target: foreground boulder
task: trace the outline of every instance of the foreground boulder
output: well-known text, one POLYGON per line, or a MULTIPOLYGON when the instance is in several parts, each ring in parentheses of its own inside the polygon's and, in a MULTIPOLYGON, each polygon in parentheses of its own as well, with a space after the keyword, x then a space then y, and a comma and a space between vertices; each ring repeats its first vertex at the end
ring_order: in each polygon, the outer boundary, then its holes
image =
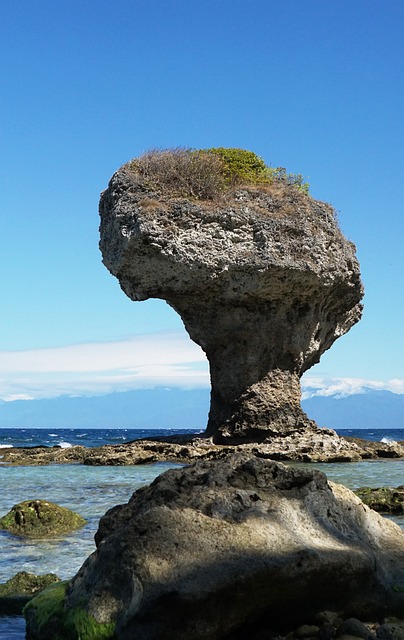
POLYGON ((293 468, 272 461, 237 454, 219 462, 198 462, 187 468, 171 470, 158 477, 150 486, 138 490, 127 504, 113 508, 101 519, 96 538, 97 550, 86 561, 68 587, 32 600, 26 609, 27 638, 46 640, 54 637, 55 630, 69 638, 87 640, 93 637, 148 640, 216 640, 258 621, 272 628, 307 623, 318 611, 337 611, 343 617, 356 616, 363 619, 402 614, 404 606, 404 536, 399 527, 368 508, 347 488, 327 482, 326 476, 319 471, 293 468), (98 629, 99 636, 87 634, 85 628, 98 629))
POLYGON ((45 500, 28 500, 20 503, 16 505, 4 516, 0 520, 0 528, 14 534, 34 538, 43 538, 65 534, 82 527, 86 524, 86 520, 76 513, 66 508, 45 500))
POLYGON ((344 237, 338 227, 332 206, 315 200, 293 186, 276 181, 273 185, 241 187, 204 200, 188 197, 174 197, 162 188, 152 171, 145 175, 141 163, 134 161, 120 169, 112 178, 100 201, 101 231, 100 246, 105 266, 118 278, 121 288, 134 301, 162 298, 179 313, 191 338, 202 347, 209 361, 211 381, 211 404, 206 434, 218 442, 260 441, 278 434, 289 434, 308 426, 310 422, 301 407, 300 378, 340 336, 347 332, 361 317, 363 291, 354 245, 344 237))
POLYGON ((54 574, 37 575, 23 571, 18 573, 4 583, 0 584, 0 615, 21 615, 23 607, 36 594, 55 582, 59 582, 59 578, 54 574))

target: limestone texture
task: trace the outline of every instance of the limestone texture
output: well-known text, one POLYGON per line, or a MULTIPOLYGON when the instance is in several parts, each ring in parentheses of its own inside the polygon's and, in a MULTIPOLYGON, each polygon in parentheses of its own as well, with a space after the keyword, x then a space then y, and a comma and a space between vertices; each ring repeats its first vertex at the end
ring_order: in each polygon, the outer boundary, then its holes
MULTIPOLYGON (((319 612, 336 611, 341 618, 382 619, 386 614, 399 616, 404 609, 404 535, 399 527, 370 509, 346 487, 327 482, 326 476, 319 471, 295 468, 252 456, 236 454, 220 462, 198 462, 188 467, 168 471, 157 478, 150 486, 139 489, 125 505, 114 507, 101 519, 95 539, 97 547, 70 583, 57 615, 60 634, 71 628, 71 613, 84 606, 84 614, 97 624, 112 629, 111 636, 120 640, 217 640, 233 633, 237 637, 253 637, 248 631, 250 626, 270 627, 274 631, 286 621, 290 626, 310 623, 319 612)), ((32 600, 26 638, 53 639, 55 619, 46 620, 46 599, 43 595, 43 605, 32 600), (41 636, 34 635, 41 619, 41 636)), ((66 636, 87 640, 86 634, 66 636)))
POLYGON ((12 507, 10 511, 0 519, 0 529, 5 530, 16 535, 34 538, 45 538, 64 534, 84 526, 86 520, 74 512, 66 508, 45 500, 27 500, 12 507))
POLYGON ((305 428, 311 423, 300 405, 300 378, 340 336, 347 332, 361 317, 363 291, 354 245, 344 237, 338 227, 332 206, 315 200, 292 186, 277 184, 260 189, 255 187, 234 189, 213 202, 168 197, 154 190, 125 165, 112 178, 100 201, 100 246, 104 264, 118 280, 123 291, 134 301, 160 297, 179 313, 191 338, 202 347, 209 361, 211 381, 211 403, 206 435, 219 442, 261 441, 278 434, 289 434, 305 428))
POLYGON ((236 445, 214 444, 208 439, 194 434, 160 437, 138 440, 118 445, 105 445, 100 447, 88 448, 77 446, 66 449, 61 448, 56 450, 47 447, 13 448, 3 450, 2 463, 12 466, 25 465, 67 464, 104 465, 129 465, 146 464, 166 461, 189 463, 199 460, 218 460, 223 459, 233 452, 250 453, 275 460, 303 462, 342 462, 357 461, 363 459, 404 458, 404 442, 378 443, 355 438, 342 438, 335 431, 310 425, 303 430, 289 435, 279 435, 260 443, 245 443, 236 445))

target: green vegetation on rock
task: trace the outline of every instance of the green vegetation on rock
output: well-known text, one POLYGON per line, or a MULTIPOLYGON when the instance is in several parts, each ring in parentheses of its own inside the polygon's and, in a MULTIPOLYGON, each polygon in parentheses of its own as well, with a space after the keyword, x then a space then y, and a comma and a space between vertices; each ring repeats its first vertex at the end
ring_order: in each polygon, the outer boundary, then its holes
POLYGON ((0 584, 0 615, 11 615, 16 614, 20 615, 25 604, 36 594, 51 584, 59 581, 59 578, 53 574, 48 574, 40 576, 23 571, 18 573, 4 583, 0 584))
POLYGON ((127 166, 131 172, 139 176, 146 188, 172 196, 187 197, 203 200, 213 200, 233 188, 260 186, 269 186, 275 183, 294 187, 304 192, 308 193, 309 185, 304 180, 302 174, 291 174, 281 167, 271 167, 266 165, 263 159, 253 152, 243 149, 217 147, 219 148, 201 149, 177 148, 160 150, 153 149, 130 161, 127 166))
POLYGON ((269 173, 269 169, 262 158, 250 151, 236 148, 225 148, 221 147, 208 149, 204 151, 217 156, 223 161, 223 172, 226 185, 245 185, 268 184, 272 181, 269 173))
POLYGON ((82 527, 87 521, 79 515, 72 511, 48 501, 42 500, 29 500, 16 505, 4 516, 0 520, 0 528, 14 534, 34 538, 43 538, 65 534, 82 527))
POLYGON ((114 623, 99 623, 85 611, 84 607, 78 607, 71 609, 65 609, 64 605, 68 583, 67 581, 50 586, 35 597, 25 606, 23 612, 27 622, 27 638, 34 640, 111 640, 116 639, 114 623))
POLYGON ((368 506, 377 512, 399 514, 404 513, 404 485, 395 488, 389 487, 372 488, 368 487, 362 487, 356 490, 355 491, 356 495, 368 506))
POLYGON ((0 596, 23 595, 21 594, 31 595, 45 588, 51 584, 59 581, 59 578, 54 574, 37 575, 23 571, 16 574, 5 583, 0 584, 0 596))

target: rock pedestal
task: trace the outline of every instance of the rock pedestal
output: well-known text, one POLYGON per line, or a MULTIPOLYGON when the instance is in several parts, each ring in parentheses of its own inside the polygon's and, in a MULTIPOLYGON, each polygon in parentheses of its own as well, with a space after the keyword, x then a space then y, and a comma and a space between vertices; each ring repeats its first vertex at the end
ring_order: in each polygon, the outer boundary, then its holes
POLYGON ((100 246, 104 264, 117 277, 124 292, 133 300, 144 300, 151 297, 164 299, 179 313, 191 338, 203 348, 209 361, 212 387, 209 420, 206 434, 213 437, 215 442, 239 442, 264 440, 277 434, 288 434, 304 429, 310 422, 300 406, 300 377, 336 339, 360 319, 363 290, 354 245, 344 238, 336 223, 333 209, 288 185, 272 185, 263 190, 252 188, 238 189, 215 201, 203 202, 171 198, 154 192, 125 167, 115 174, 100 200, 101 234, 100 246))

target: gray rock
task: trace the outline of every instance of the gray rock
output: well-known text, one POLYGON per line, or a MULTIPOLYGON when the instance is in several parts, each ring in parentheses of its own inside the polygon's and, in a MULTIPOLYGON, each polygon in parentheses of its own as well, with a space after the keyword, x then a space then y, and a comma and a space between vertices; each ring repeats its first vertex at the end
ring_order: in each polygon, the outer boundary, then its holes
POLYGON ((317 636, 320 630, 320 628, 316 625, 312 625, 304 624, 302 625, 301 625, 296 629, 295 634, 297 638, 309 638, 317 636))
POLYGON ((113 508, 101 519, 96 538, 97 550, 86 561, 71 583, 58 611, 52 608, 52 620, 45 622, 49 605, 44 600, 30 608, 27 637, 49 640, 56 623, 62 634, 66 624, 76 618, 75 611, 85 609, 86 614, 99 625, 107 625, 119 640, 216 640, 252 621, 263 620, 263 629, 287 622, 292 628, 313 619, 317 611, 337 610, 341 615, 369 619, 373 616, 400 615, 404 604, 404 536, 399 527, 368 508, 347 488, 327 482, 325 475, 315 470, 293 468, 260 458, 235 455, 219 462, 199 462, 187 468, 171 470, 161 475, 148 487, 138 490, 127 504, 113 508), (41 635, 36 635, 38 620, 42 620, 41 635))
POLYGON ((404 640, 404 622, 399 623, 386 623, 379 626, 376 631, 376 635, 379 640, 404 640))
POLYGON ((337 630, 336 637, 349 636, 354 636, 365 640, 369 640, 374 637, 367 627, 359 620, 355 618, 349 618, 343 622, 337 630))
POLYGON ((354 245, 343 236, 336 223, 334 211, 329 205, 318 201, 292 187, 276 185, 272 190, 239 189, 216 201, 195 201, 171 198, 155 192, 126 166, 120 169, 112 178, 100 201, 100 246, 105 266, 118 278, 121 288, 134 301, 162 298, 179 313, 191 338, 202 347, 209 360, 212 390, 207 434, 217 442, 261 441, 278 434, 300 432, 311 423, 300 405, 300 378, 340 336, 347 332, 361 317, 363 291, 354 245))

